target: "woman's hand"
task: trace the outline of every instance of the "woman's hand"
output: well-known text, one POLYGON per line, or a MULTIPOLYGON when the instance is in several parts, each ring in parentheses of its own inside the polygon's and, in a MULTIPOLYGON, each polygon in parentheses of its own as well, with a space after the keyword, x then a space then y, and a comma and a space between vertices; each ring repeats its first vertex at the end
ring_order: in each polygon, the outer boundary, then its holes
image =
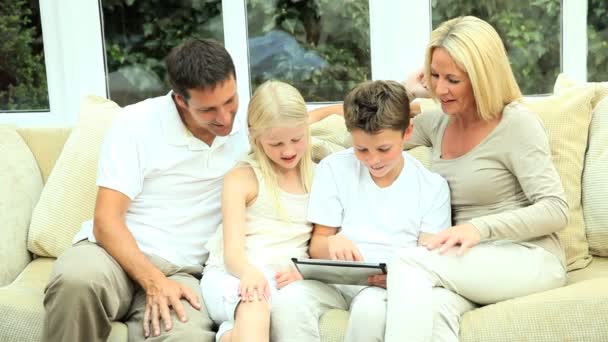
POLYGON ((270 290, 268 282, 266 278, 262 272, 258 269, 256 267, 250 266, 245 272, 240 279, 239 288, 239 292, 242 302, 247 302, 260 301, 264 299, 269 298, 270 294, 270 290))
POLYGON ((428 240, 428 241, 422 244, 430 250, 439 248, 439 253, 443 254, 445 252, 455 245, 461 245, 457 253, 458 255, 462 255, 471 247, 475 246, 480 242, 481 238, 480 234, 476 227, 469 223, 465 224, 457 225, 442 231, 428 240))
POLYGON ((298 280, 302 280, 303 279, 301 275, 298 271, 293 270, 291 271, 280 271, 275 273, 275 279, 277 284, 277 288, 280 289, 293 282, 298 280))
POLYGON ((363 261, 363 258, 356 245, 342 234, 337 234, 327 237, 327 244, 330 258, 333 260, 359 261, 363 261))
POLYGON ((368 277, 368 281, 369 285, 384 288, 386 289, 386 282, 387 274, 376 274, 378 275, 373 275, 368 277))

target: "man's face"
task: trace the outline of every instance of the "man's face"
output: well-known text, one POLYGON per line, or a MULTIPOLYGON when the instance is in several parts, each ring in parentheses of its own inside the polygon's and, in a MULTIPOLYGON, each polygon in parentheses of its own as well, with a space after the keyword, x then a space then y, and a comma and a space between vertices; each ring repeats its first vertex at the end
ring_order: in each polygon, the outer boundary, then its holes
POLYGON ((188 89, 190 97, 187 101, 181 96, 178 93, 175 98, 183 122, 193 135, 206 142, 212 141, 217 136, 227 136, 232 130, 234 119, 238 109, 238 96, 236 88, 236 83, 232 75, 229 79, 217 84, 214 88, 209 88, 204 90, 194 89, 188 89))

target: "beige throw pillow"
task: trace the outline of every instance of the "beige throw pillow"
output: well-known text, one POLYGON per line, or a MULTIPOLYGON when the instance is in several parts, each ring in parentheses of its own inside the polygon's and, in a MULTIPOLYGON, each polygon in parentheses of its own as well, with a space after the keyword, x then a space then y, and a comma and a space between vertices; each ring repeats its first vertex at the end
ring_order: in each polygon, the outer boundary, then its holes
POLYGON ((28 247, 31 252, 40 256, 57 257, 71 245, 72 238, 80 228, 82 222, 92 218, 97 190, 96 183, 96 176, 100 147, 105 134, 113 119, 120 112, 120 107, 113 102, 96 96, 90 96, 82 100, 80 112, 80 121, 72 131, 65 144, 63 150, 50 174, 39 201, 34 210, 28 236, 28 247))
POLYGON ((587 134, 591 118, 592 108, 592 101, 596 95, 596 87, 589 85, 584 85, 561 89, 557 88, 555 94, 541 98, 531 100, 527 99, 523 100, 525 106, 540 116, 547 130, 554 163, 563 185, 569 207, 569 221, 567 227, 557 234, 565 247, 568 271, 586 267, 591 260, 585 230, 585 224, 583 216, 581 196, 582 188, 582 177, 585 152, 587 145, 587 134))
POLYGON ((583 183, 582 199, 586 228, 587 237, 589 244, 590 252, 594 255, 608 257, 608 97, 605 97, 598 105, 594 111, 589 131, 589 142, 588 149, 585 160, 585 165, 583 175, 583 183))

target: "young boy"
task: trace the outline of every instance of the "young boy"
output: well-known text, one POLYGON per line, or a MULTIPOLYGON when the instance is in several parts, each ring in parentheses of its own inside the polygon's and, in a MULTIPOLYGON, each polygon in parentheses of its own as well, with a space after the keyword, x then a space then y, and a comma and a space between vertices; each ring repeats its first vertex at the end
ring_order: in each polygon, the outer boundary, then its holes
MULTIPOLYGON (((449 188, 445 179, 429 171, 419 162, 402 149, 411 132, 409 117, 409 103, 405 88, 401 84, 391 81, 372 81, 357 85, 344 100, 344 113, 346 125, 352 137, 353 148, 331 155, 321 161, 315 172, 308 210, 308 218, 314 225, 309 251, 312 258, 374 262, 389 262, 399 249, 415 247, 431 235, 451 226, 451 214, 449 188)), ((320 341, 318 320, 325 311, 335 308, 351 311, 345 341, 384 341, 387 292, 385 275, 370 276, 369 286, 329 285, 314 281, 296 282, 285 288, 280 295, 274 297, 273 314, 273 337, 283 341, 320 341)))

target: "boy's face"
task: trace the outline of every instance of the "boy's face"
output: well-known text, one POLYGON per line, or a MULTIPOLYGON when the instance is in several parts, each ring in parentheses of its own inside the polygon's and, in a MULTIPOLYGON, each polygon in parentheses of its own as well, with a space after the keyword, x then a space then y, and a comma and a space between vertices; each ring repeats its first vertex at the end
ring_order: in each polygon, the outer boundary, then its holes
POLYGON ((353 146, 357 159, 363 163, 368 169, 372 177, 376 182, 384 180, 391 182, 396 179, 400 172, 403 164, 403 159, 402 152, 405 141, 408 139, 411 132, 411 126, 403 133, 399 130, 386 129, 375 134, 371 134, 359 129, 355 129, 351 131, 353 146))

